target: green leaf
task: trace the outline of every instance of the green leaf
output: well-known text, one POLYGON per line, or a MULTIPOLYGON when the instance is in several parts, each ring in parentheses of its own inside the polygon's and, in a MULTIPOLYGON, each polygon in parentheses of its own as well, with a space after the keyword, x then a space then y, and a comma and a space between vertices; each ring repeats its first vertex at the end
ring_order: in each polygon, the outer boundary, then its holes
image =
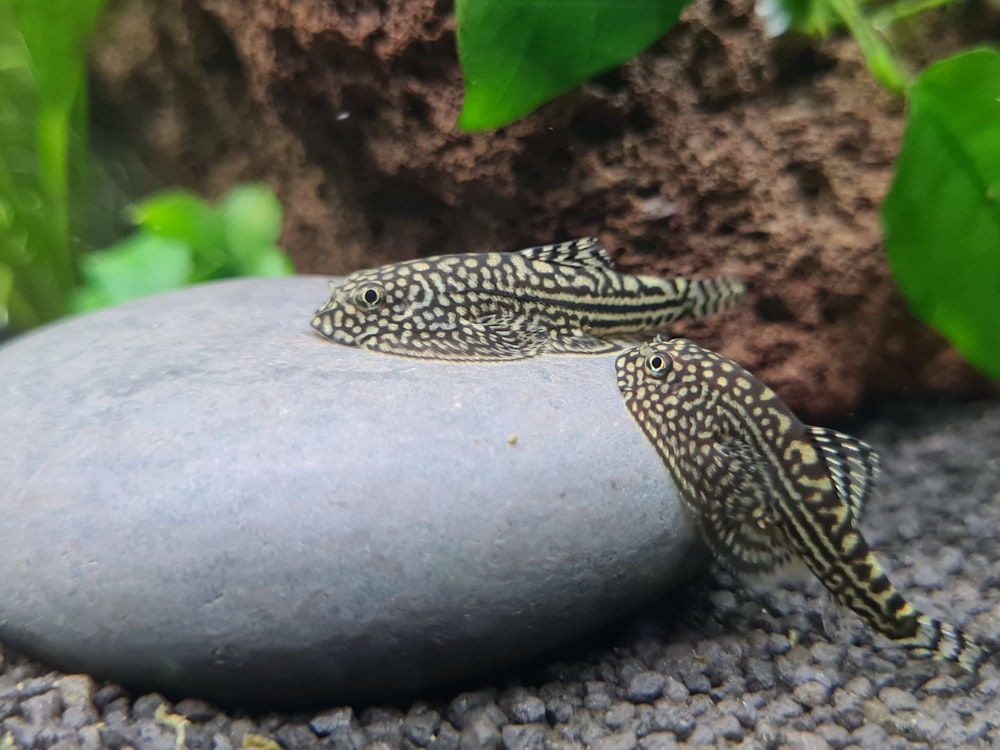
POLYGON ((227 250, 236 275, 289 275, 291 266, 276 245, 282 226, 282 208, 276 196, 267 186, 249 184, 234 187, 222 201, 221 210, 227 250))
POLYGON ((246 268, 243 275, 265 277, 278 277, 292 275, 294 271, 294 267, 290 259, 280 248, 275 247, 260 252, 246 268))
POLYGON ((86 285, 76 293, 73 304, 74 311, 82 312, 177 288, 189 282, 193 266, 189 246, 177 240, 139 232, 109 249, 85 255, 80 266, 86 285))
POLYGON ((455 10, 460 61, 465 79, 465 101, 458 125, 469 132, 499 128, 529 113, 542 104, 590 78, 627 61, 666 33, 675 23, 690 0, 532 0, 457 0, 455 10))
POLYGON ((891 189, 882 208, 886 250, 892 273, 915 315, 944 334, 972 364, 996 380, 1000 380, 1000 51, 981 47, 930 66, 911 89, 908 122, 891 189))
POLYGON ((97 16, 107 0, 13 0, 13 8, 17 23, 27 49, 31 67, 37 84, 39 98, 43 108, 68 113, 83 82, 86 44, 93 29, 97 16))
POLYGON ((130 220, 137 226, 158 237, 177 240, 190 245, 196 244, 207 234, 211 234, 216 228, 217 219, 214 209, 192 192, 184 190, 167 190, 155 194, 131 206, 128 211, 130 220))
POLYGON ((184 190, 169 190, 155 194, 132 206, 128 214, 133 223, 151 235, 180 242, 190 248, 194 280, 202 280, 215 277, 216 273, 225 267, 227 259, 222 218, 217 210, 192 192, 184 190))

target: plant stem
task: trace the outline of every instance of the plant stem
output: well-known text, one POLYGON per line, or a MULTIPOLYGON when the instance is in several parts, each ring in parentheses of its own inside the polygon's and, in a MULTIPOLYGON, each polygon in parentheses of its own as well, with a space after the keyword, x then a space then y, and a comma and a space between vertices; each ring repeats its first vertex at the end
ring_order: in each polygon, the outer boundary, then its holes
POLYGON ((15 286, 11 291, 8 301, 9 324, 13 326, 16 331, 24 331, 42 324, 45 320, 15 286))
POLYGON ((897 95, 903 95, 908 85, 907 77, 902 73, 888 47, 879 36, 869 20, 862 15, 857 6, 855 0, 828 0, 829 4, 840 17, 858 44, 865 58, 867 66, 875 79, 886 88, 897 95))
POLYGON ((50 201, 51 214, 48 218, 51 224, 53 242, 45 248, 49 255, 47 261, 58 289, 68 292, 73 286, 72 262, 69 250, 68 209, 68 112, 43 106, 39 111, 37 124, 38 146, 39 180, 50 201))
POLYGON ((907 19, 926 11, 952 4, 956 0, 905 0, 878 11, 871 18, 872 26, 877 30, 882 30, 899 21, 907 19))

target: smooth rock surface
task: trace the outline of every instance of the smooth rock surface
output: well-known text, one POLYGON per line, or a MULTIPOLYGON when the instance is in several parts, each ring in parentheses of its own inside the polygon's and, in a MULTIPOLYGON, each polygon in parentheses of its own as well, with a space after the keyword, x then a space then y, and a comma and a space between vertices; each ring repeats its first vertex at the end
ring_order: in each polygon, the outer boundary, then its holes
POLYGON ((310 314, 326 295, 326 279, 302 277, 276 280, 237 280, 187 289, 53 325, 0 347, 0 535, 0 640, 66 671, 84 671, 141 688, 226 702, 360 701, 472 675, 543 650, 603 624, 684 579, 706 559, 662 466, 628 416, 615 383, 612 357, 551 357, 506 364, 470 365, 408 361, 337 347, 309 330, 310 314))

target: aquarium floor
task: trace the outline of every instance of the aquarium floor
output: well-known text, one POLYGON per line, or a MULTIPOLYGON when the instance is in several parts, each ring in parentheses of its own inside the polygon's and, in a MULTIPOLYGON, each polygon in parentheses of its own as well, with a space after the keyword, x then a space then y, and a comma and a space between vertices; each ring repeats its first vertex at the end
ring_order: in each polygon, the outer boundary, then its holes
MULTIPOLYGON (((645 749, 681 747, 905 748, 1000 746, 1000 680, 994 673, 973 681, 940 664, 914 660, 831 605, 817 584, 807 581, 778 590, 748 590, 714 574, 581 642, 514 669, 469 684, 384 705, 261 715, 223 712, 197 699, 170 702, 158 695, 134 696, 117 686, 61 675, 8 650, 0 660, 0 747, 147 748, 328 747, 543 748, 645 749)), ((884 457, 879 492, 870 503, 862 528, 897 585, 916 606, 956 623, 988 643, 1000 642, 1000 403, 934 405, 911 403, 884 406, 848 429, 872 442, 884 457)))

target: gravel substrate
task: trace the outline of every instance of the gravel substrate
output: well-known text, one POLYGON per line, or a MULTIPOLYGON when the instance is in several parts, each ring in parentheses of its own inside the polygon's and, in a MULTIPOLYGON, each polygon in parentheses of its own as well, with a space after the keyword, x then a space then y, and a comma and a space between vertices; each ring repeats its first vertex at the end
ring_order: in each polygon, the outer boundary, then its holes
MULTIPOLYGON (((420 696, 389 707, 333 707, 314 714, 253 716, 224 712, 194 698, 172 703, 157 695, 132 696, 117 686, 96 684, 86 676, 58 674, 8 651, 0 660, 0 748, 238 748, 353 748, 532 749, 657 750, 677 747, 900 748, 984 747, 1000 744, 1000 677, 969 679, 938 663, 915 660, 865 628, 851 614, 837 613, 815 582, 765 594, 748 592, 717 574, 593 637, 546 658, 445 694, 420 696)), ((909 404, 883 408, 870 422, 848 428, 876 445, 883 457, 882 490, 871 502, 863 526, 895 584, 922 610, 946 617, 988 643, 1000 642, 1000 404, 926 405, 909 404)))

